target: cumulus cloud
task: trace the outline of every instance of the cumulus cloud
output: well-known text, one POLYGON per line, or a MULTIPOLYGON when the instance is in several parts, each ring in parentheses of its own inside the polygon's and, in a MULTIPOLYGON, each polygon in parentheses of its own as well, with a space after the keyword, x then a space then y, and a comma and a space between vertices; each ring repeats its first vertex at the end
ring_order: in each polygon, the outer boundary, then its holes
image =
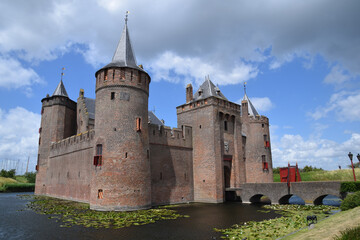
POLYGON ((31 90, 31 86, 34 84, 41 83, 43 82, 36 72, 31 68, 23 67, 21 63, 15 59, 11 58, 5 58, 0 56, 0 86, 9 89, 15 89, 20 88, 24 89, 26 93, 30 94, 31 90))
POLYGON ((266 112, 272 109, 274 105, 268 97, 258 98, 259 97, 254 97, 250 99, 256 109, 261 112, 266 112))
POLYGON ((40 124, 41 116, 38 114, 29 111, 21 107, 17 107, 7 111, 0 109, 0 159, 2 162, 12 160, 12 161, 19 160, 23 163, 26 162, 28 157, 30 156, 31 162, 30 171, 34 171, 34 167, 36 163, 36 159, 38 146, 38 131, 40 124))
POLYGON ((360 93, 354 92, 341 91, 332 95, 329 101, 326 106, 318 107, 314 112, 308 113, 314 120, 318 120, 326 117, 330 114, 335 114, 336 120, 341 122, 346 121, 360 121, 360 109, 358 105, 360 101, 360 93))
POLYGON ((287 166, 288 161, 292 164, 299 163, 300 167, 307 165, 317 166, 327 170, 336 169, 340 165, 344 167, 348 165, 349 161, 347 157, 348 152, 360 149, 360 133, 353 133, 348 140, 341 143, 338 143, 330 140, 317 138, 305 139, 299 135, 291 135, 287 134, 283 135, 279 141, 272 142, 272 153, 274 166, 287 166))
POLYGON ((182 57, 172 52, 166 52, 160 55, 150 66, 150 70, 152 74, 152 78, 156 81, 163 80, 176 83, 181 81, 185 83, 194 82, 196 87, 203 83, 205 75, 210 75, 212 80, 216 84, 224 85, 241 83, 257 76, 258 72, 258 69, 252 65, 241 62, 237 63, 231 71, 225 71, 220 64, 204 62, 199 58, 195 57, 182 57))
MULTIPOLYGON (((182 66, 173 69, 196 82, 199 77, 220 70, 216 77, 220 77, 219 84, 231 84, 241 82, 252 72, 251 78, 257 75, 256 64, 268 61, 269 69, 276 69, 296 58, 302 58, 307 62, 303 65, 311 65, 311 58, 320 55, 329 63, 338 62, 355 75, 360 73, 360 44, 360 33, 356 23, 360 21, 360 16, 357 11, 360 7, 360 2, 356 0, 344 2, 333 0, 320 0, 315 2, 270 0, 259 3, 230 0, 225 3, 220 1, 205 1, 177 0, 169 2, 149 1, 142 0, 136 1, 125 0, 120 2, 111 0, 69 1, 48 0, 50 1, 26 1, 20 5, 15 1, 0 1, 2 12, 0 19, 0 51, 4 54, 12 53, 15 58, 20 58, 30 62, 50 60, 74 49, 79 44, 84 47, 81 50, 87 62, 96 67, 109 61, 112 55, 121 32, 125 10, 130 10, 129 25, 131 35, 138 59, 143 63, 145 68, 156 65, 159 57, 171 53, 180 58, 182 66), (199 71, 186 63, 200 64, 199 71)), ((156 76, 167 78, 165 67, 156 76)), ((330 76, 327 81, 332 81, 330 76)))
POLYGON ((351 79, 351 78, 352 77, 345 73, 345 72, 340 66, 336 65, 334 66, 333 66, 330 72, 325 78, 323 82, 329 84, 339 85, 344 83, 351 79))

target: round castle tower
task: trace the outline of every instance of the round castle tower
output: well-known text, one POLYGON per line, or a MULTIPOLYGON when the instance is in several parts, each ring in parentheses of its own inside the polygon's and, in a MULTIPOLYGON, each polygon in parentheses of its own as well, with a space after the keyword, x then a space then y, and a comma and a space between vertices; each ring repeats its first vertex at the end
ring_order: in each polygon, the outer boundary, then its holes
POLYGON ((76 133, 76 125, 71 124, 76 120, 76 103, 69 98, 63 83, 61 79, 52 96, 47 95, 46 97, 41 100, 42 104, 41 115, 41 124, 39 130, 39 144, 37 165, 36 168, 37 172, 35 194, 43 195, 47 194, 48 180, 47 176, 48 160, 50 152, 50 144, 71 136, 76 133))
POLYGON ((93 171, 91 183, 90 208, 97 210, 105 210, 126 211, 149 208, 151 207, 151 178, 149 154, 148 123, 148 101, 150 77, 141 67, 137 66, 135 56, 133 52, 127 27, 127 18, 126 16, 124 29, 111 63, 102 68, 95 73, 96 81, 95 139, 93 171))

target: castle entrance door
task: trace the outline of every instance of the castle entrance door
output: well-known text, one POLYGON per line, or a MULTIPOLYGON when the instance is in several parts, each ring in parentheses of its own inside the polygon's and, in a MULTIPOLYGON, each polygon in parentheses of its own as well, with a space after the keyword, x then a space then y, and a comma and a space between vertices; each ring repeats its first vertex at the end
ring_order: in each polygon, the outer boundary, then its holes
POLYGON ((232 158, 232 156, 224 156, 224 178, 225 188, 229 188, 230 187, 231 177, 232 158))

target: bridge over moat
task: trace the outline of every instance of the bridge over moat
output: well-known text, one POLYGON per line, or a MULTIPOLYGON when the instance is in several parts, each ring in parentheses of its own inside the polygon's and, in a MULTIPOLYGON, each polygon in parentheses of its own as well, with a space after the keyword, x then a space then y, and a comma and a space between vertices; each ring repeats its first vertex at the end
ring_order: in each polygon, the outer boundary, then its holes
POLYGON ((322 204, 322 200, 328 195, 333 195, 341 198, 340 188, 341 186, 341 182, 335 181, 329 182, 291 182, 289 188, 287 183, 249 183, 243 184, 237 188, 227 188, 226 191, 228 194, 234 198, 236 197, 240 197, 243 203, 250 203, 259 202, 261 197, 265 195, 269 198, 272 204, 283 204, 288 203, 289 198, 293 195, 295 195, 303 199, 306 204, 316 204, 314 205, 322 204))

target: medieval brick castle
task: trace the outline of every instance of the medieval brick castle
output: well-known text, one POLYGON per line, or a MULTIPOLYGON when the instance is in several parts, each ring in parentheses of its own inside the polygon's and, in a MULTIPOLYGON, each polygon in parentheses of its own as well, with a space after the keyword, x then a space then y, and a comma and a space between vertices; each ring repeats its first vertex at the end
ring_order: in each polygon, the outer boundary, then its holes
POLYGON ((267 117, 260 116, 245 93, 241 106, 229 101, 208 77, 194 95, 191 83, 186 88, 186 103, 177 107, 178 127, 173 129, 164 125, 148 108, 149 86, 151 78, 141 65, 137 65, 129 36, 126 20, 122 35, 111 62, 96 72, 96 99, 87 98, 81 88, 77 103, 69 98, 61 80, 52 96, 47 95, 42 101, 41 121, 35 194, 44 195, 90 203, 90 209, 123 211, 149 208, 156 205, 192 202, 205 202, 214 203, 225 202, 225 191, 237 187, 244 183, 272 182, 272 161, 270 144, 269 121, 267 117))

